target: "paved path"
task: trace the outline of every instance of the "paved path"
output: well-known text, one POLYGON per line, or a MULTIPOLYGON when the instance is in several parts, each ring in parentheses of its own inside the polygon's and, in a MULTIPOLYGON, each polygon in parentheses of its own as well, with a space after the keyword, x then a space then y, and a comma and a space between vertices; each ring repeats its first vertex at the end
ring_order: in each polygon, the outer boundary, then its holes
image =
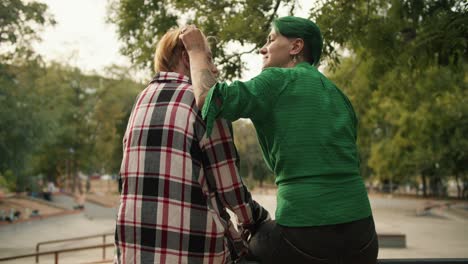
MULTIPOLYGON (((106 233, 112 233, 114 230, 114 218, 91 219, 83 214, 78 214, 47 218, 43 220, 38 220, 30 222, 19 223, 0 227, 0 257, 4 257, 35 252, 36 244, 43 241, 55 240, 106 233)), ((69 242, 52 245, 45 245, 40 250, 51 250, 81 246, 96 244, 102 242, 102 239, 96 239, 79 242, 69 242)), ((79 258, 84 260, 89 252, 84 253, 68 253, 63 256, 79 256, 79 258)), ((32 259, 23 259, 23 260, 10 263, 33 263, 32 259)), ((96 260, 96 256, 102 256, 99 254, 88 259, 89 261, 96 260)), ((108 237, 108 240, 112 241, 113 237, 108 237)), ((46 261, 40 263, 54 263, 46 261)), ((62 262, 65 263, 78 263, 76 262, 62 262)))
POLYGON ((400 257, 413 258, 417 257, 421 258, 456 257, 463 258, 468 258, 468 217, 464 218, 457 216, 449 209, 435 209, 422 214, 417 212, 427 205, 427 201, 421 200, 393 198, 376 198, 371 200, 376 223, 377 230, 405 233, 407 241, 407 249, 382 249, 378 257, 385 258, 393 258, 400 257))
MULTIPOLYGON (((78 214, 46 218, 42 220, 35 220, 30 222, 18 223, 0 227, 0 257, 4 257, 30 253, 35 252, 35 248, 37 243, 45 241, 56 240, 107 233, 113 233, 117 208, 109 208, 100 206, 86 201, 84 210, 78 214)), ((96 250, 92 251, 85 251, 74 253, 66 253, 60 256, 61 263, 74 263, 95 261, 102 256, 102 250, 96 250)), ((45 245, 41 247, 41 251, 53 250, 98 244, 102 242, 102 238, 84 240, 80 242, 67 242, 49 245, 45 245)), ((51 203, 66 209, 72 210, 76 204, 73 198, 67 195, 60 194, 53 196, 51 203)), ((33 263, 33 258, 7 262, 4 263, 33 263)), ((52 257, 45 256, 40 258, 42 263, 53 263, 52 257)), ((107 254, 108 258, 113 255, 113 248, 107 248, 107 254)), ((107 236, 107 242, 113 242, 113 236, 107 236)))
MULTIPOLYGON (((379 196, 375 197, 371 196, 371 202, 378 232, 396 232, 406 234, 408 249, 380 249, 379 258, 426 258, 449 257, 468 258, 468 217, 466 217, 466 204, 459 206, 460 215, 451 213, 451 209, 443 208, 438 211, 432 210, 425 214, 417 214, 418 210, 427 206, 429 202, 425 200, 396 198, 379 196)), ((84 211, 79 214, 48 218, 31 222, 19 223, 0 227, 0 257, 34 252, 36 243, 43 241, 113 232, 116 209, 103 207, 90 203, 86 203, 84 211)), ((92 261, 101 258, 101 251, 87 252, 81 253, 68 253, 60 257, 63 263, 77 263, 77 260, 92 261)), ((274 216, 276 201, 274 194, 253 193, 254 199, 265 206, 274 216)), ((102 240, 65 243, 53 246, 44 246, 45 250, 60 248, 67 248, 98 243, 102 240)), ((74 203, 71 197, 61 195, 54 197, 54 202, 66 207, 72 208, 74 203)), ((31 259, 7 263, 34 263, 31 259)), ((112 250, 108 249, 108 257, 112 250)), ((53 263, 48 261, 44 262, 40 263, 53 263)), ((107 239, 112 241, 112 236, 107 239)))
MULTIPOLYGON (((112 208, 104 207, 94 203, 86 201, 85 204, 84 215, 90 219, 99 218, 114 219, 117 212, 117 208, 112 208)), ((53 198, 53 203, 72 210, 76 204, 74 200, 71 196, 60 194, 62 195, 55 195, 53 198)))

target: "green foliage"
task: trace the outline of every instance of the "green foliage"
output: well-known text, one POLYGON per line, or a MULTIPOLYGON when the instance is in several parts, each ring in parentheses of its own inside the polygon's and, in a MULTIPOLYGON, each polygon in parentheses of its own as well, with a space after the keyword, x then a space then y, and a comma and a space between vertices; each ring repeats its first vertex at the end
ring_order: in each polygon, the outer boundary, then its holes
POLYGON ((346 91, 354 105, 360 118, 359 141, 364 175, 378 179, 408 182, 422 174, 423 185, 430 181, 433 194, 444 179, 453 175, 466 175, 467 168, 465 164, 468 159, 466 151, 468 140, 467 76, 466 72, 468 11, 467 4, 460 1, 411 1, 395 0, 390 2, 384 1, 326 1, 318 13, 314 14, 321 28, 326 28, 327 46, 337 44, 351 52, 351 56, 344 57, 339 68, 337 68, 340 49, 333 45, 328 51, 335 59, 329 68, 335 71, 332 78, 346 91), (338 15, 347 7, 352 11, 341 16, 338 15))
POLYGON ((153 56, 156 42, 170 27, 181 26, 188 23, 193 23, 203 30, 207 36, 214 36, 217 40, 216 45, 212 47, 216 63, 223 69, 223 78, 228 79, 240 76, 243 65, 240 58, 243 53, 250 53, 260 48, 264 43, 272 21, 277 15, 277 11, 281 3, 285 7, 294 5, 294 1, 288 0, 257 0, 241 1, 225 0, 219 1, 203 0, 195 2, 184 0, 155 0, 151 1, 135 0, 111 0, 108 20, 117 25, 119 38, 123 43, 122 53, 130 58, 132 62, 144 69, 153 70, 153 56), (250 46, 249 51, 232 52, 229 48, 235 43, 250 46))
POLYGON ((258 141, 253 124, 247 120, 240 120, 233 123, 235 144, 238 150, 241 162, 241 175, 245 178, 248 185, 253 185, 254 180, 260 182, 261 186, 263 182, 274 183, 274 176, 271 170, 267 168, 266 164, 263 159, 262 153, 258 141))
POLYGON ((61 157, 54 163, 39 162, 39 164, 50 164, 55 165, 46 170, 50 172, 56 171, 65 173, 66 166, 75 166, 74 171, 78 170, 88 173, 98 172, 117 173, 121 159, 121 143, 127 119, 132 107, 134 98, 142 86, 128 79, 108 79, 101 76, 89 76, 82 74, 79 70, 59 65, 49 68, 51 74, 44 77, 43 83, 47 86, 59 83, 62 85, 55 85, 56 102, 55 107, 57 114, 55 119, 58 124, 53 141, 44 146, 44 158, 51 158, 61 157), (65 164, 70 160, 74 162, 70 165, 65 164))
POLYGON ((16 184, 17 180, 15 176, 11 170, 8 170, 3 173, 4 174, 0 173, 0 187, 6 188, 7 190, 11 192, 15 192, 16 190, 16 184))
POLYGON ((2 65, 0 93, 0 124, 1 128, 0 133, 0 171, 11 169, 17 177, 17 184, 20 189, 28 185, 30 175, 42 173, 50 180, 75 174, 79 171, 90 173, 117 173, 121 159, 121 141, 134 98, 143 86, 128 79, 110 79, 95 75, 85 75, 75 68, 54 63, 47 67, 35 61, 27 61, 18 66, 2 65))
POLYGON ((45 4, 34 1, 25 2, 21 0, 2 0, 0 3, 0 59, 3 61, 7 61, 20 56, 28 57, 32 55, 31 46, 32 41, 39 40, 37 32, 38 29, 43 26, 56 24, 54 20, 47 12, 47 5, 45 4))
POLYGON ((424 0, 413 1, 405 0, 379 0, 369 1, 365 0, 353 1, 337 0, 339 1, 324 1, 321 5, 311 12, 311 18, 316 21, 322 30, 325 42, 325 48, 324 53, 333 59, 331 64, 335 69, 339 61, 341 48, 346 48, 356 52, 364 59, 374 57, 374 75, 383 74, 387 68, 395 67, 395 62, 411 67, 435 64, 456 64, 466 57, 466 36, 468 24, 467 9, 467 4, 459 0, 446 0, 442 1, 424 0))
POLYGON ((1 70, 0 75, 0 128, 0 151, 2 155, 0 158, 0 172, 10 168, 21 182, 24 175, 19 171, 27 171, 27 164, 31 157, 30 153, 36 149, 38 143, 47 133, 47 118, 42 107, 46 105, 45 98, 40 96, 44 90, 38 89, 34 89, 34 80, 41 72, 40 67, 37 61, 32 61, 20 66, 0 65, 1 70))

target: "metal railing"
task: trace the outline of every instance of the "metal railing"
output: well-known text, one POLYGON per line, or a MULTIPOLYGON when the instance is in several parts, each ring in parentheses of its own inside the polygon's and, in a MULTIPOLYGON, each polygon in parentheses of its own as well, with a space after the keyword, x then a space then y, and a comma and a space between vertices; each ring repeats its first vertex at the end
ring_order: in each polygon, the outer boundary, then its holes
MULTIPOLYGON (((106 243, 106 237, 115 235, 112 233, 105 233, 102 234, 78 237, 68 239, 54 240, 41 242, 36 245, 36 252, 22 255, 0 258, 0 262, 4 261, 35 257, 37 263, 39 263, 39 257, 46 255, 54 255, 55 264, 59 264, 59 254, 61 253, 74 252, 102 248, 102 258, 101 262, 92 262, 95 263, 104 263, 110 261, 106 259, 106 248, 115 246, 113 243, 106 243), (52 244, 96 238, 102 237, 102 244, 98 244, 73 248, 52 250, 40 252, 40 246, 48 244, 52 244)), ((468 258, 455 258, 433 259, 416 258, 414 259, 379 259, 378 264, 468 264, 468 258)), ((380 236, 383 238, 387 236, 390 238, 396 236, 400 238, 401 234, 386 234, 380 236)), ((247 262, 251 264, 256 262, 247 262)))
MULTIPOLYGON (((457 258, 429 259, 420 258, 414 259, 382 259, 378 260, 378 264, 468 264, 468 259, 457 258)), ((113 247, 114 245, 112 242, 107 244, 93 245, 89 246, 65 249, 34 253, 16 256, 13 256, 4 258, 0 258, 0 262, 3 261, 14 260, 24 258, 28 258, 32 257, 45 255, 49 255, 53 254, 55 259, 54 263, 59 264, 59 253, 74 252, 78 251, 89 250, 99 248, 113 247)), ((259 264, 256 262, 247 261, 243 263, 254 264, 259 264)), ((109 261, 103 259, 102 264, 109 261)), ((96 263, 100 263, 102 262, 93 262, 96 263)))
POLYGON ((47 255, 54 255, 54 263, 57 264, 59 263, 59 254, 61 253, 74 252, 99 248, 103 248, 104 251, 106 247, 112 247, 115 245, 112 243, 108 243, 106 244, 102 244, 80 247, 65 249, 56 250, 40 252, 33 253, 15 256, 8 257, 4 258, 0 258, 0 262, 3 261, 14 260, 18 259, 35 257, 47 255))
MULTIPOLYGON (((102 244, 105 245, 106 243, 106 237, 109 236, 114 235, 114 233, 106 233, 102 234, 94 235, 78 237, 66 239, 54 240, 46 241, 37 243, 36 248, 36 253, 39 253, 41 244, 42 245, 51 244, 63 243, 64 242, 77 241, 89 239, 93 238, 102 237, 102 244)), ((102 259, 105 259, 106 253, 106 247, 103 247, 102 259)), ((36 263, 39 263, 39 256, 41 255, 36 255, 36 263)))

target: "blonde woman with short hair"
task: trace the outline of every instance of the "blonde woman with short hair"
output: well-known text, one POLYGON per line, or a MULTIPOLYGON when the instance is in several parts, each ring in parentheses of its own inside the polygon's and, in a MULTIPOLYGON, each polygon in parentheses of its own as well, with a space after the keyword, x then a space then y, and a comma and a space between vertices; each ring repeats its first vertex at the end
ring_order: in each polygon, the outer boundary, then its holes
MULTIPOLYGON (((115 232, 116 256, 114 263, 230 263, 246 251, 246 247, 240 235, 234 228, 226 209, 232 210, 241 225, 254 225, 269 218, 269 214, 254 201, 239 176, 238 159, 237 152, 233 142, 230 123, 222 119, 216 121, 210 138, 206 137, 206 127, 196 103, 190 78, 190 63, 188 55, 180 39, 180 28, 169 30, 161 39, 157 46, 154 61, 156 75, 149 84, 138 96, 129 119, 123 142, 123 158, 120 171, 122 190, 115 232)), ((206 51, 211 73, 216 76, 219 72, 212 62, 209 47, 206 51)))

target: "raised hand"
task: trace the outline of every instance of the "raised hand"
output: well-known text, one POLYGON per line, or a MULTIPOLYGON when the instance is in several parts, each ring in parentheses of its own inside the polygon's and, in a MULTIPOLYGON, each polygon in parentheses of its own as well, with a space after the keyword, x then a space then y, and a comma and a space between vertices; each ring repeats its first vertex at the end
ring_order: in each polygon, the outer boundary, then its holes
POLYGON ((183 29, 182 29, 181 33, 179 37, 183 43, 188 53, 197 52, 206 53, 208 49, 207 44, 206 38, 202 32, 194 25, 188 25, 188 26, 183 29))

